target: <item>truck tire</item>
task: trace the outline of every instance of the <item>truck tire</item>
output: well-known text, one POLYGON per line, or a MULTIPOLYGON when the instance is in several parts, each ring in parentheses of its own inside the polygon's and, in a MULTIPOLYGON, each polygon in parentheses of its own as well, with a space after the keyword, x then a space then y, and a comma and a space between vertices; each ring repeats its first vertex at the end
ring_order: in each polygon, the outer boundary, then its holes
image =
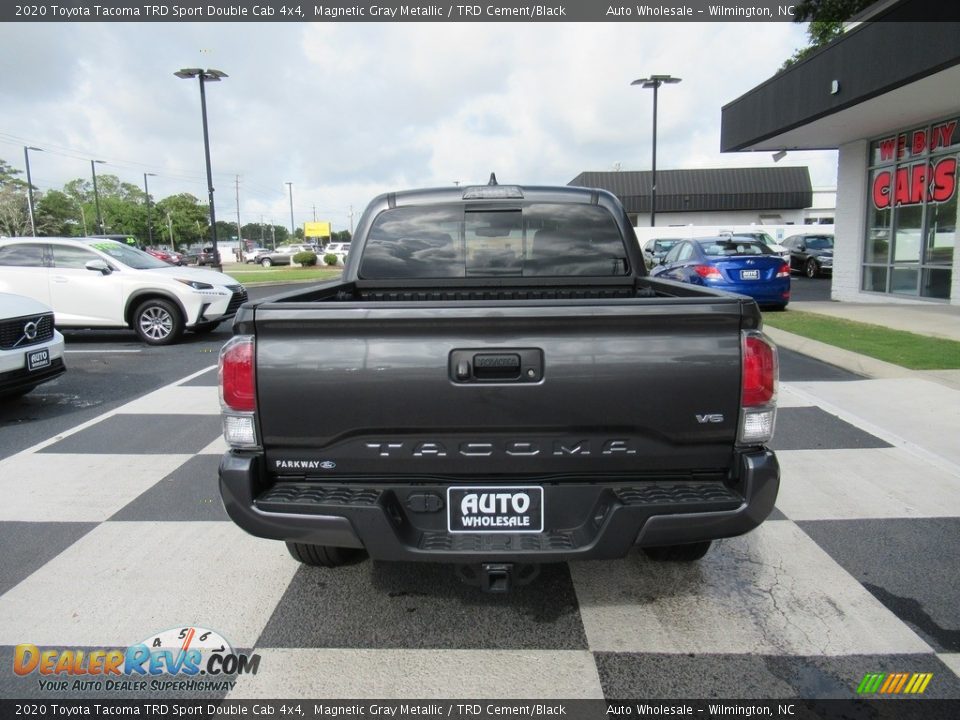
POLYGON ((657 561, 667 561, 690 562, 702 559, 711 547, 712 541, 704 541, 695 543, 676 545, 652 547, 647 547, 643 548, 644 553, 651 559, 657 561))
POLYGON ((168 345, 176 342, 182 334, 184 329, 184 322, 179 309, 174 303, 168 300, 159 298, 154 298, 145 301, 137 307, 133 315, 132 322, 134 329, 143 342, 156 346, 168 345))
POLYGON ((308 566, 333 568, 351 563, 359 557, 360 553, 358 549, 287 542, 286 545, 289 552, 294 559, 308 566))

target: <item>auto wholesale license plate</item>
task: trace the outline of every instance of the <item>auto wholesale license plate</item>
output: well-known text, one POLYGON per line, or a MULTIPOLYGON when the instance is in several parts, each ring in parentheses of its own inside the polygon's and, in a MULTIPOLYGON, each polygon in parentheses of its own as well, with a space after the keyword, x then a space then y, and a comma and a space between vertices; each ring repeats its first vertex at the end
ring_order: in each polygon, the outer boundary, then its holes
POLYGON ((759 270, 753 269, 755 270, 741 270, 740 276, 742 280, 755 280, 759 279, 759 270))
POLYGON ((450 487, 447 491, 448 527, 450 533, 538 533, 543 531, 544 521, 543 489, 539 487, 502 487, 450 487))
POLYGON ((51 362, 48 348, 42 349, 26 353, 26 363, 28 372, 51 366, 51 362))

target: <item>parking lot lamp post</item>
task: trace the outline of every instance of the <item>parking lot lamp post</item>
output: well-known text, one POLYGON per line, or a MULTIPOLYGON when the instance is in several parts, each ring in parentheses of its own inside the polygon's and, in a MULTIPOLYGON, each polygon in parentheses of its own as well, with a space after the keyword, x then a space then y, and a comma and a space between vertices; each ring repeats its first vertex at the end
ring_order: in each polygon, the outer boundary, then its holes
POLYGON ((663 84, 675 84, 681 82, 681 78, 676 78, 669 75, 652 75, 648 78, 643 78, 633 81, 630 85, 639 85, 644 89, 653 88, 653 120, 652 143, 652 168, 651 191, 651 205, 650 226, 655 227, 656 205, 656 164, 657 142, 657 107, 658 89, 663 84))
POLYGON ((290 224, 291 242, 294 238, 294 218, 293 209, 292 186, 293 182, 285 182, 288 186, 289 193, 290 211, 290 224))
POLYGON ((35 238, 37 235, 36 229, 35 208, 29 160, 29 150, 42 151, 41 148, 30 146, 24 146, 25 170, 26 168, 29 216, 32 234, 35 238))
POLYGON ((212 246, 214 258, 214 269, 222 270, 217 242, 215 209, 214 204, 214 190, 212 178, 208 129, 205 95, 205 81, 214 82, 229 76, 221 71, 213 69, 186 68, 173 73, 178 77, 184 79, 198 78, 200 91, 204 146, 208 187, 209 209, 212 246))
POLYGON ((104 229, 100 207, 96 175, 95 166, 97 164, 105 164, 105 161, 99 160, 90 160, 91 167, 96 213, 96 218, 97 222, 96 227, 99 234, 104 234, 104 229))
POLYGON ((152 247, 153 245, 153 239, 151 215, 151 205, 147 178, 150 176, 157 176, 153 173, 144 173, 144 187, 146 199, 147 218, 148 240, 148 245, 152 247))

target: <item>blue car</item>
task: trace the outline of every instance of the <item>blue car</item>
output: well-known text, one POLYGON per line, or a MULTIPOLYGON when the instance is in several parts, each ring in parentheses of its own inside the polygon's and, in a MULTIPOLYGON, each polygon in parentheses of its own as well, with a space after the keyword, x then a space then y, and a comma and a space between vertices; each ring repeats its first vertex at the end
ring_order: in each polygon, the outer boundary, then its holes
POLYGON ((726 236, 684 240, 671 248, 660 264, 651 270, 652 276, 694 284, 749 296, 760 305, 783 309, 790 300, 790 264, 763 243, 748 237, 726 236))

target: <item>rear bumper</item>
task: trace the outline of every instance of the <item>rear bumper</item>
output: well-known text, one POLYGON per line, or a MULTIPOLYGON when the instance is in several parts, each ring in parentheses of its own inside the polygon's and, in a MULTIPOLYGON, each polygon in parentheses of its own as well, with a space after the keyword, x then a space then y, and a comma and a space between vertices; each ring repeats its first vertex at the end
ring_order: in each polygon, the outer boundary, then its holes
POLYGON ((710 287, 751 297, 759 304, 787 304, 790 299, 790 292, 791 288, 789 278, 785 278, 774 283, 765 283, 761 285, 737 284, 733 283, 724 285, 711 283, 710 287))
POLYGON ((230 451, 224 455, 220 467, 220 490, 227 513, 242 528, 255 536, 293 542, 366 549, 372 558, 381 560, 468 563, 492 561, 533 563, 622 557, 633 547, 681 544, 741 535, 758 526, 772 511, 779 487, 779 467, 773 451, 761 449, 738 453, 738 466, 733 480, 668 479, 653 481, 543 484, 546 513, 545 533, 448 533, 444 503, 425 498, 444 498, 446 485, 431 483, 414 484, 338 483, 298 480, 278 482, 267 488, 262 455, 230 451))

